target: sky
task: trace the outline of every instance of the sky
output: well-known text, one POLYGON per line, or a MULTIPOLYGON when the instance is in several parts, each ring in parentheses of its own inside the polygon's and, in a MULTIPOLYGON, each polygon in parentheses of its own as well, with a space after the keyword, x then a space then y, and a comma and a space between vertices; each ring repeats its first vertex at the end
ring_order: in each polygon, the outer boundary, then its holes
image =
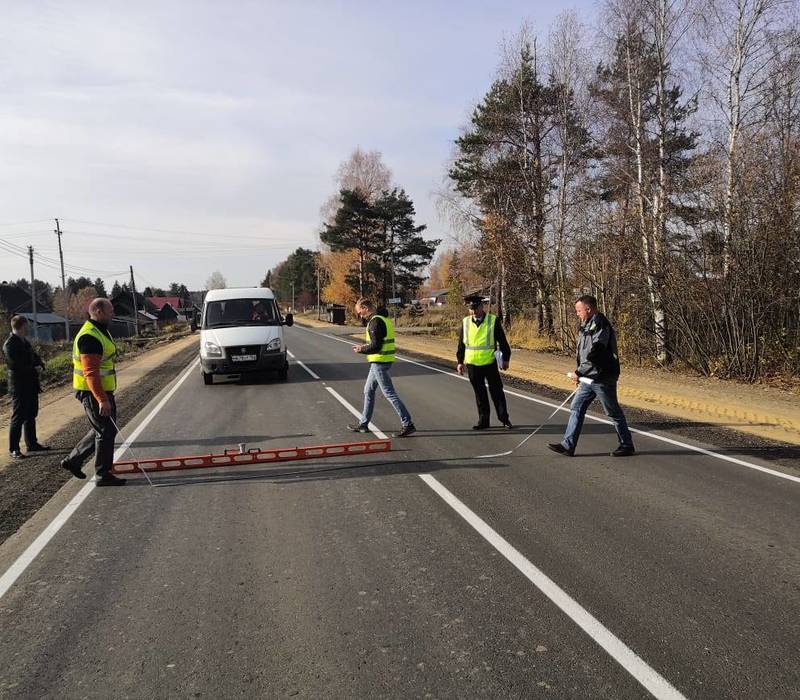
POLYGON ((0 281, 30 276, 26 248, 33 245, 37 278, 60 284, 54 217, 60 220, 67 275, 124 280, 132 264, 138 285, 167 286, 173 280, 201 290, 212 271, 220 270, 231 286, 254 286, 297 246, 315 248, 321 224, 320 207, 335 190, 334 174, 355 147, 380 151, 397 184, 408 191, 430 238, 453 239, 448 225, 438 217, 435 200, 457 137, 491 82, 500 59, 500 44, 527 20, 543 37, 559 12, 574 8, 589 25, 597 11, 592 0, 534 2, 405 0, 349 2, 205 0, 30 2, 0 1, 0 281))

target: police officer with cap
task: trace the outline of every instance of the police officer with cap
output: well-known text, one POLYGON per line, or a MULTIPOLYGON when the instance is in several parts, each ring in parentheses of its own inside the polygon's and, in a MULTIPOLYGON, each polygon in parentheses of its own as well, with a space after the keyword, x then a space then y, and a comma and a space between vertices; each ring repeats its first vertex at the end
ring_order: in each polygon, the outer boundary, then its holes
POLYGON ((470 310, 470 315, 463 318, 457 351, 457 371, 462 376, 466 365, 467 374, 474 391, 478 410, 478 423, 472 427, 475 431, 490 428, 489 418, 490 410, 486 384, 488 385, 498 418, 508 430, 513 427, 509 419, 502 381, 499 372, 496 351, 498 347, 502 357, 502 369, 508 369, 511 351, 499 319, 491 313, 486 313, 482 296, 475 294, 463 297, 470 310))

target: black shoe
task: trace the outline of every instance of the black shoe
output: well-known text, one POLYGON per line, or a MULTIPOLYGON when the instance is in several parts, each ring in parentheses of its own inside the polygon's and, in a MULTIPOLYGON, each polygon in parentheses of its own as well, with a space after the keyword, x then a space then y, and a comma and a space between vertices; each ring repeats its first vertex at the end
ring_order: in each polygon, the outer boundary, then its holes
POLYGON ((402 430, 394 434, 394 437, 399 438, 403 438, 407 437, 416 432, 416 426, 412 423, 402 428, 402 430))
POLYGON ((60 463, 61 467, 69 472, 79 479, 85 479, 86 475, 80 468, 76 466, 70 465, 67 459, 63 459, 60 463))
POLYGON ((116 486, 122 486, 126 484, 127 480, 116 476, 110 473, 105 474, 97 480, 96 485, 97 487, 116 486))
POLYGON ((514 426, 513 425, 510 420, 510 419, 506 418, 506 419, 502 421, 502 425, 508 430, 512 430, 514 426))
POLYGON ((569 450, 564 447, 561 443, 552 443, 548 444, 548 448, 552 451, 566 456, 572 457, 574 454, 574 450, 569 450))
POLYGON ((16 460, 20 460, 25 459, 26 455, 25 455, 19 450, 14 450, 9 452, 12 459, 16 460))
POLYGON ((484 423, 485 422, 480 422, 477 424, 472 426, 472 429, 477 431, 480 430, 485 430, 489 428, 490 426, 488 422, 484 423))
POLYGON ((612 452, 611 451, 611 456, 618 457, 623 457, 632 456, 635 454, 635 450, 634 446, 630 445, 622 445, 612 452))
POLYGON ((347 429, 353 432, 361 433, 365 433, 369 432, 369 428, 368 423, 360 423, 358 424, 348 424, 347 429))
POLYGON ((41 452, 48 451, 51 449, 49 446, 45 446, 40 444, 38 444, 33 447, 26 448, 28 453, 35 452, 41 452))

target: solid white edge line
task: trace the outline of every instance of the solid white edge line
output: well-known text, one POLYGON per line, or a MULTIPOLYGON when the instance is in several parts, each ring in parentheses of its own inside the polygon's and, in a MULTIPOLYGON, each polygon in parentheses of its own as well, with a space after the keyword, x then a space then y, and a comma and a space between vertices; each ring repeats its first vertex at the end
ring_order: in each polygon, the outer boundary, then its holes
POLYGON ((529 580, 539 590, 585 632, 621 666, 654 696, 660 700, 686 700, 684 696, 662 676, 551 579, 430 474, 423 474, 419 477, 495 549, 529 580))
MULTIPOLYGON (((27 568, 96 487, 96 482, 94 477, 80 489, 80 490, 15 561, 0 578, 0 600, 3 597, 27 568)), ((131 445, 174 394, 200 362, 199 357, 188 367, 176 383, 115 452, 113 461, 118 461, 131 445)))
MULTIPOLYGON (((734 457, 718 453, 708 449, 682 442, 678 440, 636 428, 630 427, 630 432, 657 440, 678 447, 733 464, 761 472, 771 476, 794 482, 800 484, 800 477, 782 472, 734 457)), ((397 359, 412 364, 458 379, 467 380, 467 378, 450 371, 440 369, 415 360, 397 355, 397 359)), ((522 394, 513 390, 505 389, 505 393, 534 403, 553 408, 557 408, 557 404, 544 400, 522 394)), ((354 344, 347 340, 339 338, 298 326, 303 330, 341 342, 354 344)), ((591 420, 608 425, 613 425, 613 422, 606 418, 592 415, 587 413, 586 417, 591 420)), ((569 408, 563 408, 562 411, 569 412, 569 408)))
MULTIPOLYGON (((555 605, 583 630, 597 644, 658 700, 687 700, 679 691, 560 587, 451 492, 430 474, 420 474, 420 479, 447 503, 460 516, 555 605)), ((360 412, 332 388, 325 387, 352 415, 360 418, 360 412)), ((369 428, 380 438, 387 437, 371 422, 369 428)))

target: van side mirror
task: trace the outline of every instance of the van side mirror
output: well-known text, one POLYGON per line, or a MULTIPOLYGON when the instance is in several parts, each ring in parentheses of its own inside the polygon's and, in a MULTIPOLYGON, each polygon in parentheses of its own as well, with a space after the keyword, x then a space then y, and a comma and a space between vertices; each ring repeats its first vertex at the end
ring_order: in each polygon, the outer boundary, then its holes
POLYGON ((293 326, 294 322, 293 315, 292 313, 287 313, 284 320, 284 326, 285 324, 288 328, 289 327, 293 326))

